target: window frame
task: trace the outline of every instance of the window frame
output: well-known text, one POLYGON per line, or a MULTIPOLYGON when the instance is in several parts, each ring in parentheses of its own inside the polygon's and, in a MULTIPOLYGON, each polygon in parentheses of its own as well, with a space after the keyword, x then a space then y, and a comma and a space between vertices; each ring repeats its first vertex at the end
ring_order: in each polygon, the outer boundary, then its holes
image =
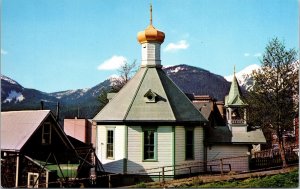
POLYGON ((185 129, 185 160, 194 160, 195 158, 195 128, 193 127, 188 127, 186 128, 185 129), (190 139, 191 137, 190 135, 189 137, 187 136, 188 134, 188 132, 192 132, 192 144, 188 144, 188 137, 190 139), (191 157, 188 157, 188 150, 191 145, 192 152, 191 150, 191 154, 192 153, 191 157))
POLYGON ((34 186, 34 188, 38 188, 39 181, 38 177, 39 179, 39 173, 29 172, 28 173, 27 182, 27 186, 28 188, 32 188, 33 186, 34 185, 29 185, 31 184, 30 181, 31 183, 31 178, 33 178, 33 182, 36 183, 34 186), (36 176, 36 180, 34 179, 36 176))
POLYGON ((107 128, 106 131, 106 159, 113 160, 115 159, 115 128, 107 128), (108 147, 110 144, 112 148, 111 153, 112 151, 112 156, 108 156, 109 152, 108 154, 108 147), (109 132, 112 132, 112 143, 109 143, 109 135, 108 137, 109 132))
POLYGON ((158 145, 157 141, 158 139, 157 135, 158 135, 157 131, 157 127, 144 127, 146 128, 142 128, 142 161, 145 162, 156 162, 158 161, 158 157, 157 153, 158 145), (153 158, 147 158, 146 160, 145 156, 145 152, 146 148, 145 143, 145 133, 151 131, 155 132, 154 133, 153 140, 153 147, 154 147, 153 152, 154 154, 153 153, 153 158))
POLYGON ((52 126, 50 122, 45 122, 44 124, 43 122, 42 131, 42 143, 43 145, 47 145, 51 144, 52 140, 51 142, 52 134, 52 126), (49 126, 49 132, 45 133, 45 127, 46 125, 49 126), (46 140, 47 139, 49 140, 46 140))

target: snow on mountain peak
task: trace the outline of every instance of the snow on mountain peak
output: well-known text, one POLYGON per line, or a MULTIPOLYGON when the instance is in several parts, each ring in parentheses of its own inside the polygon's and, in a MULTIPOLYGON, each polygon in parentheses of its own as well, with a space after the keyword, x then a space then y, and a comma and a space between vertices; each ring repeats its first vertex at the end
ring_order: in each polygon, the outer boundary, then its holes
POLYGON ((172 66, 168 67, 167 73, 178 73, 176 72, 187 70, 187 68, 183 65, 179 65, 181 66, 172 66))
MULTIPOLYGON (((261 67, 259 65, 255 64, 251 65, 250 65, 235 74, 240 86, 246 87, 244 88, 247 90, 248 90, 252 87, 253 83, 253 81, 251 75, 254 70, 258 71, 261 67)), ((226 76, 224 77, 227 81, 232 82, 233 77, 233 73, 232 75, 226 76)))
MULTIPOLYGON (((240 71, 235 74, 238 80, 242 80, 244 79, 241 79, 247 75, 253 74, 251 73, 255 70, 261 69, 260 68, 260 66, 256 64, 252 64, 254 65, 250 65, 245 68, 244 69, 240 71)), ((224 77, 227 81, 231 82, 233 78, 233 73, 232 75, 226 76, 224 77)))
POLYGON ((13 80, 8 77, 1 74, 1 80, 4 80, 12 84, 19 84, 17 82, 13 80))
POLYGON ((3 102, 3 103, 7 103, 7 102, 9 103, 13 101, 14 99, 16 104, 16 102, 20 102, 24 100, 26 98, 21 94, 23 93, 17 92, 14 90, 13 90, 9 92, 8 96, 3 102))

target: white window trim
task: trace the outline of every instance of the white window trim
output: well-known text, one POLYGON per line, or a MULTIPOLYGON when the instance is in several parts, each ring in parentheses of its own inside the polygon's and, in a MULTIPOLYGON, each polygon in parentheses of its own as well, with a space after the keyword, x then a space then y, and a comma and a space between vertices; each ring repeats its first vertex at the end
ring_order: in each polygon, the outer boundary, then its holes
POLYGON ((115 127, 108 127, 106 130, 106 148, 105 146, 106 150, 105 151, 106 155, 106 159, 110 160, 114 160, 115 158, 115 127), (108 131, 113 131, 113 155, 112 157, 108 157, 107 151, 108 139, 108 131))
MULTIPOLYGON (((30 185, 30 181, 32 176, 36 176, 36 177, 38 180, 39 174, 39 173, 28 172, 27 185, 28 188, 32 188, 34 186, 30 185)), ((34 188, 38 188, 39 180, 36 181, 36 184, 35 184, 34 188)))

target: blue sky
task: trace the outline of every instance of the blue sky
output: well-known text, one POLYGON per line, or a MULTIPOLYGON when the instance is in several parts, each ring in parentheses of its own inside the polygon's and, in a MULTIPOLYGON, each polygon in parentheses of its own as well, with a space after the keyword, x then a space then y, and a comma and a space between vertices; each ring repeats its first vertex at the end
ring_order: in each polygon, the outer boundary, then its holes
POLYGON ((225 76, 232 74, 234 64, 238 71, 251 64, 260 64, 259 59, 266 45, 272 38, 277 37, 284 42, 287 48, 298 48, 299 36, 299 29, 298 0, 142 0, 28 0, 24 1, 16 0, 2 0, 1 32, 1 73, 16 80, 25 87, 37 89, 46 92, 52 92, 71 89, 86 88, 92 87, 114 74, 118 74, 116 69, 119 62, 125 60, 129 62, 136 60, 140 65, 141 53, 140 46, 136 38, 137 32, 145 29, 149 23, 149 6, 151 1, 153 5, 153 25, 158 29, 164 32, 166 36, 165 41, 162 45, 161 57, 163 65, 187 64, 203 68, 217 74, 225 76))

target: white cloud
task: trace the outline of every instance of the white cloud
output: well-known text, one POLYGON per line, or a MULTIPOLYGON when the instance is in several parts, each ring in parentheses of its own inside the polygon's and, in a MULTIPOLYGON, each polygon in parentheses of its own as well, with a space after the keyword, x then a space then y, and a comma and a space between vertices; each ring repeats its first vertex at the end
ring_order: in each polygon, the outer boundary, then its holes
POLYGON ((123 65, 124 65, 127 60, 126 57, 122 56, 119 56, 115 55, 110 58, 106 60, 96 68, 99 70, 114 70, 119 68, 123 65))
POLYGON ((169 43, 164 49, 164 51, 168 52, 169 51, 174 51, 172 52, 183 49, 187 49, 189 46, 189 45, 186 40, 181 40, 176 43, 169 43))
POLYGON ((244 53, 245 58, 246 57, 251 57, 249 56, 254 57, 259 57, 263 55, 260 53, 250 54, 252 53, 244 53))
POLYGON ((261 53, 257 53, 252 56, 257 57, 259 57, 263 55, 261 53))
POLYGON ((4 55, 8 53, 8 52, 1 48, 1 55, 4 55))

